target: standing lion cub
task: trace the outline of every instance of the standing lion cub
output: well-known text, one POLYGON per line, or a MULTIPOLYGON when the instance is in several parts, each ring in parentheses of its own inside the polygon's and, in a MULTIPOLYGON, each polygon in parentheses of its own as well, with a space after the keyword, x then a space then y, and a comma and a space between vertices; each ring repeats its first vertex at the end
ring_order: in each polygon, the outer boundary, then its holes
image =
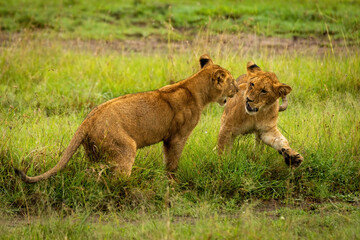
POLYGON ((213 63, 208 55, 202 55, 200 59, 201 70, 185 80, 166 86, 154 91, 125 95, 108 101, 100 105, 89 113, 77 130, 57 165, 48 171, 38 176, 29 177, 22 171, 15 169, 16 173, 21 176, 22 180, 28 183, 34 183, 48 178, 64 168, 77 149, 82 144, 88 157, 92 159, 96 159, 105 154, 114 166, 115 174, 130 176, 137 149, 163 141, 166 168, 169 177, 173 177, 173 173, 177 168, 179 159, 187 139, 198 122, 204 107, 211 102, 217 102, 222 106, 226 101, 227 97, 232 97, 238 90, 232 76, 229 71, 213 63))
POLYGON ((257 141, 261 141, 279 151, 283 156, 287 165, 294 167, 298 167, 303 161, 303 157, 297 152, 290 148, 288 141, 280 132, 277 128, 278 112, 286 109, 287 102, 286 97, 292 90, 290 86, 280 83, 274 73, 262 71, 256 64, 250 61, 247 65, 247 74, 240 76, 237 80, 239 90, 237 94, 229 100, 222 115, 220 131, 218 138, 218 150, 221 155, 225 149, 230 150, 234 140, 237 136, 251 133, 255 133, 257 141), (279 106, 279 97, 283 97, 283 105, 279 106))

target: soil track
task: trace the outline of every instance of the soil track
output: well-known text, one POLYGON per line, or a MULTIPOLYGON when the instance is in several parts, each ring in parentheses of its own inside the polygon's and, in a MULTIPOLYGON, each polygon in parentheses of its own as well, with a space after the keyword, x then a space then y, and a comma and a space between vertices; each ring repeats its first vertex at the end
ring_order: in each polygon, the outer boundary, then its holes
POLYGON ((91 51, 97 54, 105 53, 110 51, 113 52, 129 53, 133 52, 154 53, 171 53, 191 51, 201 52, 209 52, 214 50, 244 54, 250 53, 256 53, 264 51, 268 53, 284 53, 317 54, 321 54, 331 53, 335 54, 342 53, 349 53, 360 50, 358 44, 354 43, 350 44, 343 40, 330 40, 327 38, 289 38, 267 37, 250 34, 236 34, 198 35, 188 40, 175 41, 170 39, 166 40, 162 37, 156 36, 152 36, 145 38, 134 38, 122 40, 95 40, 73 39, 65 39, 37 37, 36 33, 20 33, 16 34, 0 33, 0 46, 6 47, 16 43, 36 40, 37 44, 45 45, 60 44, 66 49, 91 51))
MULTIPOLYGON (((286 203, 282 201, 273 199, 268 201, 256 200, 248 203, 244 203, 239 207, 239 211, 229 213, 220 211, 216 213, 219 218, 231 218, 235 219, 240 218, 246 215, 261 216, 263 213, 267 218, 274 219, 282 218, 279 210, 284 209, 301 210, 310 214, 320 214, 324 215, 336 213, 337 214, 344 214, 352 212, 351 208, 357 208, 360 206, 358 202, 333 201, 327 200, 323 202, 319 202, 307 200, 299 202, 286 203)), ((44 223, 48 221, 47 217, 40 217, 37 215, 31 215, 29 216, 20 214, 12 217, 6 216, 0 217, 0 224, 7 227, 14 228, 35 223, 44 223)), ((91 214, 86 220, 87 223, 92 223, 97 224, 100 222, 107 224, 112 221, 106 219, 107 214, 112 215, 111 213, 105 213, 105 215, 91 214)), ((175 223, 189 222, 196 223, 199 219, 198 217, 188 216, 172 216, 172 221, 175 223)), ((125 223, 131 223, 135 225, 140 224, 141 221, 128 218, 124 218, 120 220, 125 223)), ((159 220, 164 219, 161 215, 153 218, 159 220)), ((144 212, 139 214, 145 214, 145 218, 149 217, 148 213, 144 212)))

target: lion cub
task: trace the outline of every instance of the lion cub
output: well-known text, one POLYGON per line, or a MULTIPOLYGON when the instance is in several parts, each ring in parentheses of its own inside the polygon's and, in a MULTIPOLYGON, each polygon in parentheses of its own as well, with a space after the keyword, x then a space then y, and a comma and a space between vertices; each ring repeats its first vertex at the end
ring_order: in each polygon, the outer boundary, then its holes
POLYGON ((217 102, 222 106, 228 97, 232 97, 238 91, 233 77, 226 69, 214 64, 208 55, 202 55, 200 59, 201 70, 189 78, 153 91, 126 95, 107 101, 91 111, 79 127, 57 165, 48 171, 38 176, 29 177, 22 171, 14 169, 24 182, 33 183, 48 178, 64 168, 77 149, 82 144, 88 157, 96 159, 105 154, 110 162, 114 165, 115 174, 130 176, 137 149, 163 141, 163 145, 166 167, 169 177, 173 177, 173 172, 178 168, 178 162, 186 141, 199 120, 203 109, 209 102, 217 102))
POLYGON ((298 167, 303 161, 303 157, 297 152, 290 148, 288 141, 280 132, 277 128, 278 112, 286 109, 286 106, 279 106, 279 98, 283 97, 283 105, 287 105, 286 96, 292 90, 290 86, 280 83, 274 73, 262 71, 256 64, 250 61, 247 65, 247 74, 240 76, 237 80, 239 90, 237 94, 228 101, 221 119, 221 125, 218 140, 218 148, 219 154, 223 153, 224 149, 231 150, 233 142, 237 136, 255 132, 256 141, 261 141, 277 150, 284 158, 287 165, 294 167, 298 167))

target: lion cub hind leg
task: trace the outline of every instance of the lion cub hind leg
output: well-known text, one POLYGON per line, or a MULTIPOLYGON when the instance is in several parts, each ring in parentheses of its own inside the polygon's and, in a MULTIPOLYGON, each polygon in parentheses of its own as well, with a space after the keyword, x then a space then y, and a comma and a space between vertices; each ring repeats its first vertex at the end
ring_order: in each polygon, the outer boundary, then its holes
POLYGON ((101 143, 101 152, 104 152, 107 156, 109 162, 112 166, 112 170, 116 178, 117 177, 121 176, 124 177, 129 177, 131 174, 133 165, 135 160, 137 147, 135 140, 134 140, 128 136, 121 135, 123 136, 120 138, 108 138, 101 143))
POLYGON ((299 166, 303 161, 304 160, 302 156, 297 152, 290 148, 289 144, 287 140, 280 132, 277 128, 275 128, 270 131, 259 134, 259 136, 264 143, 272 147, 278 151, 279 153, 283 155, 285 162, 288 166, 295 167, 295 168, 299 166))
POLYGON ((115 167, 114 171, 116 175, 120 175, 128 177, 130 176, 132 171, 132 167, 134 163, 136 155, 136 150, 137 150, 135 141, 131 139, 126 144, 119 146, 117 150, 115 155, 112 160, 115 165, 115 167))

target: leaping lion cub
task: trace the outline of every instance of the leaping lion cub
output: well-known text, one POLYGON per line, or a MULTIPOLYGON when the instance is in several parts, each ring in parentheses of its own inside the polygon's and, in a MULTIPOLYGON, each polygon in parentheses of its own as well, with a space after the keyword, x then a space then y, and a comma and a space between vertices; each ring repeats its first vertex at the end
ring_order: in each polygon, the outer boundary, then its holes
POLYGON ((287 140, 280 132, 277 128, 278 112, 286 109, 287 105, 286 95, 290 93, 292 89, 290 86, 280 83, 274 73, 262 71, 256 64, 250 61, 247 65, 247 74, 240 76, 237 80, 239 90, 237 94, 229 100, 222 115, 220 131, 218 138, 218 150, 221 155, 225 149, 230 150, 234 140, 237 136, 250 133, 255 133, 257 141, 261 141, 279 151, 283 156, 287 165, 294 167, 298 167, 303 161, 303 157, 295 151, 291 149, 287 140), (283 105, 279 107, 279 98, 283 97, 283 105))
POLYGON ((48 171, 38 176, 30 177, 18 169, 14 170, 26 183, 34 183, 48 178, 64 168, 77 149, 82 144, 88 157, 96 159, 105 154, 114 166, 115 174, 130 176, 137 149, 163 141, 163 145, 166 168, 169 177, 173 177, 173 173, 177 168, 179 159, 187 139, 198 122, 204 107, 211 102, 217 102, 222 106, 228 97, 232 97, 238 91, 233 77, 226 69, 214 64, 210 57, 206 54, 200 57, 201 70, 187 79, 166 86, 154 91, 125 95, 108 101, 100 105, 89 113, 76 132, 58 164, 48 171))

